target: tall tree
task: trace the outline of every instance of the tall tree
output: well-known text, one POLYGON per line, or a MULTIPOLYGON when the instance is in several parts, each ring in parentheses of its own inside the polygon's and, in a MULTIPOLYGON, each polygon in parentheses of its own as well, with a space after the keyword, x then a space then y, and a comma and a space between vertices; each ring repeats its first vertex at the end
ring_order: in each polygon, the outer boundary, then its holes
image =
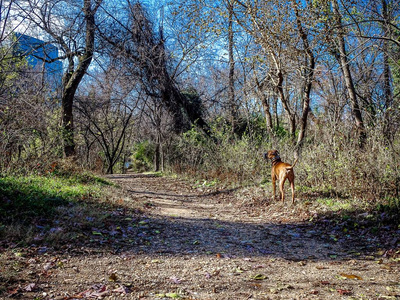
MULTIPOLYGON (((310 111, 311 93, 314 77, 314 73, 316 64, 316 60, 310 40, 309 34, 302 23, 303 20, 301 14, 298 3, 294 0, 292 2, 292 4, 294 9, 297 31, 301 41, 302 45, 301 52, 305 53, 304 54, 304 61, 302 66, 304 70, 303 73, 304 83, 302 99, 302 112, 300 120, 300 130, 298 135, 297 144, 297 156, 302 146, 302 145, 306 132, 308 121, 308 116, 310 111)), ((304 10, 303 14, 304 14, 303 18, 307 18, 307 15, 304 10)))
POLYGON ((334 23, 332 28, 335 28, 336 40, 337 49, 338 55, 336 56, 340 64, 342 70, 347 91, 349 98, 351 103, 352 111, 354 117, 358 135, 359 143, 360 147, 364 146, 366 139, 366 133, 363 119, 353 79, 352 73, 350 68, 350 64, 348 54, 346 48, 345 31, 342 20, 342 17, 337 0, 332 0, 333 20, 334 23))
POLYGON ((49 0, 41 1, 29 0, 18 5, 21 12, 35 26, 43 32, 48 38, 47 42, 58 45, 63 54, 53 60, 67 60, 67 66, 62 79, 62 94, 61 98, 62 116, 63 139, 64 143, 64 156, 69 157, 76 155, 74 135, 73 106, 75 94, 80 84, 92 61, 95 49, 95 36, 96 28, 95 19, 96 13, 103 0, 83 0, 83 2, 76 2, 49 0))
POLYGON ((139 1, 128 1, 122 4, 127 13, 126 17, 128 21, 124 24, 109 13, 112 20, 108 28, 103 28, 101 34, 104 39, 115 48, 115 55, 119 55, 123 59, 129 64, 132 76, 134 76, 140 80, 143 88, 148 96, 153 97, 162 102, 167 108, 174 118, 175 125, 174 128, 176 132, 181 132, 189 128, 191 123, 200 126, 207 134, 209 131, 208 125, 202 115, 203 112, 195 108, 192 104, 181 91, 174 77, 175 72, 171 72, 170 65, 171 61, 166 48, 163 27, 161 26, 157 30, 154 24, 150 18, 146 9, 139 1))
POLYGON ((237 129, 238 116, 237 107, 235 96, 235 69, 234 46, 234 30, 233 26, 234 20, 234 6, 235 0, 227 0, 225 4, 226 4, 228 13, 228 54, 229 64, 228 87, 228 100, 230 113, 231 125, 233 133, 235 133, 237 129))
POLYGON ((317 45, 314 41, 318 38, 307 28, 311 28, 315 23, 311 17, 309 4, 299 1, 291 1, 289 5, 272 0, 263 2, 243 1, 236 0, 244 9, 243 15, 248 18, 241 18, 237 17, 237 21, 254 37, 255 42, 261 46, 263 51, 258 54, 265 65, 263 79, 255 81, 259 90, 262 90, 264 95, 261 99, 265 112, 269 129, 271 125, 271 116, 269 112, 271 107, 265 97, 265 89, 274 89, 268 93, 273 92, 278 96, 284 109, 288 116, 290 133, 294 142, 297 125, 296 121, 297 99, 301 99, 301 107, 300 128, 295 147, 300 150, 306 131, 310 109, 311 95, 316 64, 315 52, 317 45))

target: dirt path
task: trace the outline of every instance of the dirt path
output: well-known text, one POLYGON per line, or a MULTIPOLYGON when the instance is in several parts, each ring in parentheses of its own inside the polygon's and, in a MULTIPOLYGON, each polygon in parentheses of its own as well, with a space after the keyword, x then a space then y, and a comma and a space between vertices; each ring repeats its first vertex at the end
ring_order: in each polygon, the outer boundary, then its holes
POLYGON ((123 201, 141 203, 146 212, 138 219, 127 214, 122 217, 128 222, 114 227, 113 235, 120 236, 121 245, 115 245, 115 251, 99 251, 101 239, 95 240, 93 248, 76 251, 75 255, 67 254, 58 256, 56 260, 63 267, 54 267, 46 283, 49 287, 41 299, 97 299, 301 299, 400 299, 400 266, 398 256, 381 251, 379 237, 364 234, 339 231, 330 223, 326 226, 306 222, 312 213, 307 206, 300 204, 295 205, 275 203, 262 207, 238 206, 244 194, 237 191, 224 191, 214 192, 192 188, 186 182, 175 179, 135 175, 116 175, 109 178, 125 188, 129 196, 123 201))

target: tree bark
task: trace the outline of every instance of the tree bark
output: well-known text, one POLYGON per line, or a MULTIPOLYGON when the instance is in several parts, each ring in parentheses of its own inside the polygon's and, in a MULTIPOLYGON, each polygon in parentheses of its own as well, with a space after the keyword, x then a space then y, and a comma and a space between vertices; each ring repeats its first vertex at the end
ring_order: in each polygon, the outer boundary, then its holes
POLYGON ((75 147, 73 117, 73 104, 76 91, 92 60, 94 51, 95 37, 95 13, 98 7, 92 9, 91 0, 84 0, 83 7, 84 18, 86 23, 85 34, 85 46, 84 51, 78 58, 78 65, 76 69, 74 69, 74 58, 71 52, 67 54, 69 62, 68 70, 63 77, 62 106, 62 122, 64 146, 64 155, 67 157, 75 156, 76 152, 75 147))
POLYGON ((344 77, 345 83, 349 98, 351 103, 352 111, 354 117, 357 130, 359 145, 362 149, 364 147, 366 140, 366 135, 365 128, 362 115, 358 101, 350 67, 347 54, 343 27, 340 13, 338 5, 337 0, 332 0, 332 6, 335 18, 335 22, 338 29, 338 34, 337 38, 339 55, 339 61, 344 77))
MULTIPOLYGON (((383 133, 387 140, 392 141, 394 133, 393 130, 393 126, 391 120, 391 108, 393 104, 393 95, 391 87, 391 76, 389 58, 389 51, 388 40, 384 39, 383 42, 383 59, 384 67, 383 71, 384 91, 385 110, 384 121, 385 122, 384 127, 383 133)), ((387 0, 381 0, 382 4, 382 11, 384 26, 384 37, 391 37, 391 30, 389 25, 391 21, 391 17, 389 16, 387 4, 387 0)))
POLYGON ((306 132, 308 116, 310 109, 310 103, 311 99, 310 96, 311 92, 315 66, 315 57, 313 53, 308 40, 308 36, 303 27, 301 23, 300 17, 298 9, 296 2, 294 2, 295 13, 296 17, 297 29, 303 44, 307 62, 304 76, 305 78, 305 84, 303 92, 303 104, 302 113, 300 121, 300 129, 298 137, 296 146, 297 150, 297 156, 299 155, 306 132))
POLYGON ((261 100, 262 105, 265 116, 265 117, 267 129, 273 136, 275 134, 274 129, 271 112, 271 108, 270 101, 267 95, 265 94, 263 84, 259 82, 258 78, 256 77, 255 76, 255 80, 258 91, 259 96, 261 100))
POLYGON ((233 1, 229 0, 227 4, 228 10, 228 47, 229 65, 228 88, 228 100, 230 113, 232 132, 235 133, 237 129, 237 106, 235 100, 234 77, 235 62, 233 52, 234 41, 233 22, 234 13, 233 10, 233 1))
POLYGON ((296 125, 296 120, 295 115, 291 110, 284 92, 283 85, 284 78, 281 70, 278 70, 277 74, 278 82, 276 86, 279 95, 283 106, 288 115, 289 121, 290 134, 294 142, 295 137, 296 125))

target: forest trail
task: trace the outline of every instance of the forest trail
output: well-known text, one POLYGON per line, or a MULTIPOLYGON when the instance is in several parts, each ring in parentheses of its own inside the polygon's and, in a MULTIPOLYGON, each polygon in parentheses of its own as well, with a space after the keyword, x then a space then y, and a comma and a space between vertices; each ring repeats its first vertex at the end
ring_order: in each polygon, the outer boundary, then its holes
POLYGON ((312 211, 299 199, 296 205, 266 202, 261 206, 243 205, 243 198, 253 190, 211 190, 202 186, 193 187, 188 182, 178 179, 137 174, 107 176, 124 189, 126 197, 121 200, 117 209, 107 214, 112 216, 101 229, 90 229, 91 236, 85 245, 72 245, 62 253, 37 255, 26 260, 32 274, 40 273, 35 289, 31 293, 26 286, 22 299, 58 299, 262 299, 400 299, 400 263, 398 254, 381 249, 379 237, 356 231, 345 231, 331 223, 314 223, 309 221, 312 211), (123 208, 131 203, 141 206, 141 214, 133 215, 123 208))
POLYGON ((235 190, 212 191, 204 187, 194 188, 184 181, 173 179, 133 174, 124 176, 120 175, 113 179, 126 189, 134 201, 142 201, 150 208, 144 220, 156 233, 149 237, 148 246, 134 256, 143 264, 136 272, 140 284, 136 285, 138 297, 155 299, 177 297, 192 299, 337 299, 341 298, 364 299, 400 299, 400 277, 398 260, 392 259, 379 253, 379 241, 372 236, 338 232, 337 228, 323 227, 306 221, 311 213, 300 204, 293 206, 288 202, 284 204, 279 203, 267 204, 268 208, 250 207, 236 204, 242 202, 235 190))

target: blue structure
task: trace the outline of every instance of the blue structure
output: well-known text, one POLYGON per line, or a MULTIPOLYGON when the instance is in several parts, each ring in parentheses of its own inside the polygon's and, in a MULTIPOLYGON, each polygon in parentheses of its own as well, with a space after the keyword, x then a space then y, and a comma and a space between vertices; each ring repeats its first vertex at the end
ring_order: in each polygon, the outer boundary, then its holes
POLYGON ((44 41, 34 38, 30 36, 18 33, 15 33, 16 43, 15 51, 15 55, 20 55, 25 56, 27 60, 29 65, 34 69, 42 71, 44 67, 46 81, 51 89, 54 90, 61 86, 62 81, 63 69, 63 64, 61 60, 56 60, 58 57, 58 49, 54 45, 45 43, 44 41))

